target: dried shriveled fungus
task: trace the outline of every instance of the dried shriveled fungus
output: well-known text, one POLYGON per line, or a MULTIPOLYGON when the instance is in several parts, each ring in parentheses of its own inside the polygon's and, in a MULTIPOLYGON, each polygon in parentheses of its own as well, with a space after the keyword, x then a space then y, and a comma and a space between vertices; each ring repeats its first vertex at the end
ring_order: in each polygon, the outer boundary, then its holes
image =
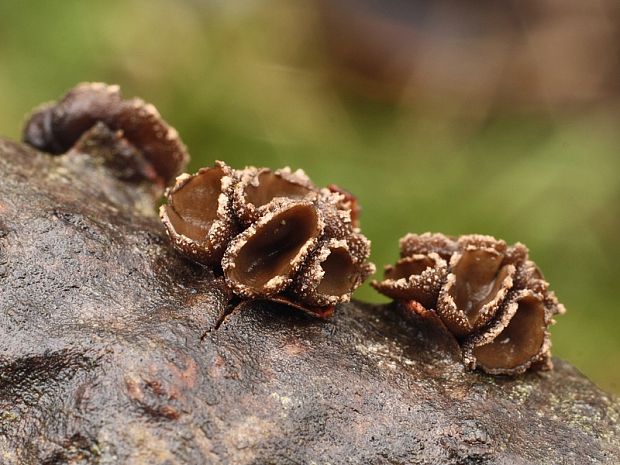
POLYGON ((79 142, 81 151, 88 147, 111 147, 122 150, 121 158, 131 153, 139 153, 142 158, 138 160, 133 159, 126 166, 136 165, 135 174, 164 185, 170 184, 178 174, 182 172, 188 161, 188 154, 175 129, 168 125, 161 117, 154 106, 139 99, 123 100, 118 86, 99 83, 82 83, 70 90, 60 101, 45 104, 34 111, 24 126, 23 140, 37 149, 54 154, 62 154, 70 150, 79 142), (94 139, 89 144, 89 137, 94 139))
POLYGON ((518 374, 530 369, 551 369, 549 335, 548 328, 554 315, 564 313, 564 306, 559 303, 537 267, 528 257, 527 248, 520 243, 510 247, 503 241, 488 236, 470 235, 454 238, 438 234, 425 233, 421 235, 409 234, 400 240, 401 258, 394 266, 386 266, 384 280, 371 283, 380 292, 400 302, 417 302, 427 310, 434 311, 446 328, 460 344, 466 366, 471 369, 479 368, 491 374, 518 374))
POLYGON ((248 167, 242 170, 235 170, 218 161, 214 167, 201 169, 196 175, 180 175, 175 186, 167 192, 167 204, 161 207, 160 216, 174 245, 181 253, 199 263, 221 269, 230 288, 241 298, 268 299, 288 304, 319 316, 329 316, 332 305, 350 300, 351 293, 374 271, 374 266, 367 261, 370 253, 370 243, 360 232, 353 220, 351 207, 357 203, 351 195, 339 189, 318 189, 301 170, 292 171, 288 168, 273 171, 265 168, 248 167))

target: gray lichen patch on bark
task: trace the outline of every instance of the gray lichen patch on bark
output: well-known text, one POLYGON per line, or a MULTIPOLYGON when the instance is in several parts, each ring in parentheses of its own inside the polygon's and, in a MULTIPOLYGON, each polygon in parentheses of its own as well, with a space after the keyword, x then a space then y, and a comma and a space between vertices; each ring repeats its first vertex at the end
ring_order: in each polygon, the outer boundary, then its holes
POLYGON ((352 303, 339 306, 331 320, 319 321, 270 302, 250 302, 229 315, 218 329, 210 332, 231 298, 221 278, 181 258, 172 250, 156 217, 154 199, 147 187, 123 182, 111 176, 104 165, 83 154, 51 157, 0 139, 0 462, 9 465, 49 464, 340 463, 484 464, 575 463, 620 463, 620 405, 565 362, 556 361, 556 370, 509 379, 464 372, 458 353, 434 326, 422 318, 405 320, 391 307, 352 303))

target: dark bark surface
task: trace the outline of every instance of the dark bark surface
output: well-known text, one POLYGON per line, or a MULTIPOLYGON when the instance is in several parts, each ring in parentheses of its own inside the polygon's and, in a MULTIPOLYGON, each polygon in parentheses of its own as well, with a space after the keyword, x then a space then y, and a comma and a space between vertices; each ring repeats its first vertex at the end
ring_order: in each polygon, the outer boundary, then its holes
POLYGON ((177 256, 168 245, 148 187, 117 181, 103 164, 86 155, 74 153, 55 158, 0 139, 0 464, 101 464, 300 463, 439 464, 620 463, 620 405, 565 362, 557 361, 555 371, 528 375, 512 380, 465 372, 450 344, 429 324, 404 320, 390 307, 355 303, 339 306, 331 320, 320 321, 275 304, 256 302, 240 306, 216 329, 217 316, 224 310, 229 296, 220 279, 177 256))

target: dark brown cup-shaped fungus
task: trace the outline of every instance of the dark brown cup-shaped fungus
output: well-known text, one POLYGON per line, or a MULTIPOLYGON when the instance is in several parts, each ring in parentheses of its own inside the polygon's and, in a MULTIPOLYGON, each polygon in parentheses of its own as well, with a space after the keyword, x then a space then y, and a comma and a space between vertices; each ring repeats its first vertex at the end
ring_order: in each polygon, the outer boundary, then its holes
POLYGON ((293 277, 316 246, 324 228, 323 220, 313 202, 285 199, 280 199, 270 203, 270 208, 259 220, 231 241, 222 260, 222 266, 227 281, 235 293, 241 296, 251 298, 263 298, 273 296, 283 291, 291 284, 293 277))
POLYGON ((231 169, 223 163, 218 161, 213 167, 200 169, 197 174, 191 175, 185 174, 178 177, 175 185, 167 193, 167 204, 160 207, 160 216, 175 247, 186 256, 200 263, 211 265, 219 265, 225 249, 237 230, 231 211, 230 200, 232 177, 231 169))
POLYGON ((331 315, 335 304, 350 300, 351 294, 375 269, 373 264, 368 262, 370 242, 352 223, 352 196, 316 187, 301 170, 293 172, 288 168, 274 171, 264 168, 249 167, 239 171, 231 169, 219 162, 214 168, 204 169, 194 176, 182 175, 168 194, 168 204, 161 208, 161 217, 176 248, 196 261, 222 270, 229 286, 236 295, 244 299, 266 299, 285 304, 315 316, 324 317, 331 315))
POLYGON ((119 85, 109 85, 102 83, 82 83, 77 85, 58 101, 44 104, 33 111, 23 129, 23 141, 42 151, 54 154, 61 154, 69 150, 82 134, 95 125, 98 121, 105 122, 109 115, 116 114, 122 103, 119 85))
POLYGON ((176 176, 184 170, 189 158, 185 146, 180 139, 177 131, 163 120, 155 107, 139 99, 132 99, 124 102, 117 117, 104 122, 114 129, 123 131, 125 138, 142 151, 147 159, 152 164, 162 180, 164 185, 170 184, 176 176))
POLYGON ((23 129, 23 140, 37 149, 54 154, 61 154, 70 150, 83 135, 99 122, 113 131, 118 131, 127 142, 137 149, 152 166, 156 176, 155 181, 164 185, 170 184, 185 167, 189 158, 185 147, 175 130, 162 119, 155 107, 139 99, 123 100, 118 86, 99 83, 84 83, 78 85, 68 92, 60 101, 43 105, 33 112, 23 129))
POLYGON ((450 272, 447 277, 439 297, 436 310, 446 326, 455 336, 460 337, 467 335, 487 324, 497 312, 508 292, 512 288, 515 269, 514 265, 503 265, 506 247, 506 243, 484 236, 468 236, 459 240, 459 251, 453 255, 450 262, 450 272))
POLYGON ((356 264, 348 249, 345 244, 340 244, 337 242, 326 247, 327 252, 326 256, 318 257, 317 263, 321 269, 322 276, 315 279, 316 305, 326 305, 343 301, 349 300, 350 294, 357 283, 359 274, 356 271, 356 264), (324 299, 324 303, 320 301, 324 299))
POLYGON ((82 153, 87 153, 103 161, 104 165, 111 170, 116 178, 132 182, 138 182, 142 180, 157 182, 158 176, 152 164, 148 162, 140 151, 123 137, 122 131, 113 131, 104 124, 99 122, 83 133, 70 150, 82 153))
POLYGON ((300 199, 317 196, 316 188, 302 170, 291 171, 288 167, 274 171, 267 168, 258 169, 253 167, 249 167, 241 172, 239 182, 235 185, 233 203, 239 219, 245 226, 254 222, 261 216, 260 210, 265 207, 273 200, 277 198, 300 199))
POLYGON ((384 279, 380 281, 372 281, 371 285, 378 291, 396 300, 411 300, 419 302, 426 308, 434 308, 442 285, 447 273, 447 264, 437 253, 431 253, 427 255, 418 254, 398 260, 394 266, 386 265, 384 272, 384 279))
POLYGON ((466 366, 471 369, 478 368, 492 374, 519 374, 528 369, 551 369, 548 326, 553 323, 553 315, 565 312, 535 264, 529 260, 527 248, 521 244, 508 247, 505 242, 488 236, 468 235, 456 239, 437 234, 426 234, 420 235, 409 234, 400 241, 401 259, 394 267, 387 267, 384 281, 372 283, 378 291, 406 304, 407 309, 413 301, 423 305, 426 311, 434 311, 438 319, 453 336, 462 349, 466 366), (439 273, 438 260, 447 260, 448 264, 443 274, 439 273), (427 279, 436 279, 431 286, 422 278, 426 272, 427 279))
POLYGON ((549 355, 550 342, 547 328, 550 323, 550 315, 540 295, 524 289, 509 300, 499 316, 497 322, 481 334, 473 337, 464 343, 464 354, 465 362, 472 370, 478 366, 488 373, 495 374, 516 374, 524 372, 535 363, 541 366, 550 364, 549 355))
POLYGON ((295 279, 290 292, 307 305, 316 307, 329 306, 349 301, 352 293, 370 274, 374 273, 374 265, 367 263, 370 245, 368 240, 363 236, 357 241, 366 241, 366 246, 358 245, 356 240, 351 241, 332 239, 321 245, 295 279))

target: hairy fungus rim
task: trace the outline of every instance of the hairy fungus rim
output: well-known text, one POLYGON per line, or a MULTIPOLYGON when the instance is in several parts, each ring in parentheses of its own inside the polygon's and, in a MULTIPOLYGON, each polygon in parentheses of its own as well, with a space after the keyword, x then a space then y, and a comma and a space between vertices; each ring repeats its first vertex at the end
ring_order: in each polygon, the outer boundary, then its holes
POLYGON ((439 295, 440 289, 447 273, 447 264, 437 253, 431 253, 427 255, 419 254, 400 258, 395 265, 386 265, 384 273, 384 279, 380 281, 375 280, 371 282, 371 286, 381 293, 389 297, 400 300, 413 300, 428 308, 434 308, 439 295))
POLYGON ((198 241, 205 240, 213 224, 217 220, 221 194, 223 190, 223 179, 227 174, 224 167, 217 165, 211 168, 201 168, 195 175, 184 177, 168 194, 168 209, 173 210, 183 223, 172 224, 176 233, 184 235, 191 240, 198 241))
POLYGON ((548 310, 540 296, 529 291, 521 291, 511 298, 503 313, 495 324, 485 333, 472 337, 471 341, 466 343, 466 351, 471 363, 488 373, 512 375, 519 374, 527 370, 532 364, 542 360, 548 356, 550 345, 548 329, 549 321, 548 310))
POLYGON ((220 267, 220 262, 227 244, 237 232, 237 227, 230 215, 230 193, 233 174, 231 168, 221 161, 216 161, 213 167, 202 168, 194 175, 184 174, 178 177, 174 186, 167 191, 168 203, 160 206, 160 217, 175 248, 184 255, 200 263, 220 267), (187 211, 188 207, 194 215, 200 213, 201 199, 209 202, 208 214, 208 221, 196 221, 192 224, 187 224, 187 219, 177 209, 179 203, 175 199, 179 193, 189 198, 183 198, 183 210, 187 211), (197 198, 192 198, 192 193, 183 192, 193 187, 198 187, 198 192, 194 194, 197 198), (212 181, 206 188, 200 182, 205 181, 212 181), (215 174, 215 179, 210 178, 215 174))
POLYGON ((314 247, 323 231, 323 220, 312 202, 284 200, 271 206, 273 210, 230 242, 222 262, 227 281, 242 295, 249 297, 274 295, 284 290, 290 283, 294 274, 314 247), (258 272, 262 267, 263 273, 258 272))
POLYGON ((258 220, 263 212, 267 209, 270 204, 278 199, 300 200, 318 196, 318 190, 312 183, 303 170, 292 171, 289 167, 276 170, 268 168, 258 168, 251 166, 239 171, 238 180, 233 195, 233 200, 238 218, 243 224, 248 225, 258 220))

